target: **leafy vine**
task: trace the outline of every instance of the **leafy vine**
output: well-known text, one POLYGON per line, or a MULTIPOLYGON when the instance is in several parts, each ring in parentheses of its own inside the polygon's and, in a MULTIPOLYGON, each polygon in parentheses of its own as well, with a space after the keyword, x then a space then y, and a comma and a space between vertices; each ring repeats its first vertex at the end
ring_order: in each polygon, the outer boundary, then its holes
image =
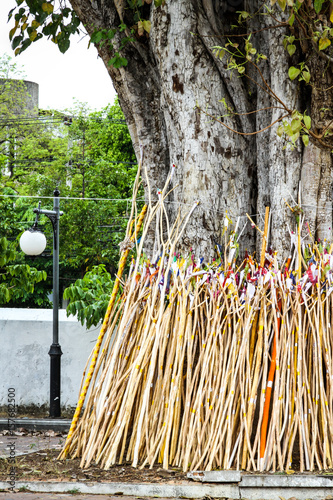
MULTIPOLYGON (((264 4, 266 11, 263 15, 269 16, 272 21, 272 25, 262 29, 273 29, 284 26, 289 28, 290 34, 283 39, 283 46, 291 58, 298 48, 305 56, 305 60, 289 67, 288 76, 291 80, 298 80, 300 85, 315 86, 315 80, 310 70, 308 60, 312 50, 329 65, 333 62, 333 58, 330 52, 333 36, 333 0, 271 0, 270 5, 264 4), (282 21, 276 18, 277 7, 284 12, 286 21, 282 21)), ((226 36, 227 41, 224 45, 212 47, 213 53, 220 60, 226 57, 227 61, 227 67, 231 73, 236 71, 239 77, 246 77, 265 91, 272 99, 275 104, 272 108, 283 110, 280 117, 263 130, 271 127, 278 122, 277 133, 279 137, 285 137, 291 147, 295 147, 296 142, 301 138, 306 147, 310 139, 318 145, 329 149, 333 147, 331 121, 319 132, 312 129, 312 121, 306 110, 302 112, 296 109, 290 109, 272 89, 263 75, 260 65, 261 61, 266 60, 266 55, 259 53, 252 43, 250 38, 257 32, 241 34, 232 33, 226 36), (253 72, 248 70, 249 65, 253 67, 259 76, 259 81, 255 81, 252 76, 253 72)), ((249 12, 240 10, 238 18, 238 28, 246 22, 254 15, 249 12)), ((237 115, 224 101, 228 115, 237 115)), ((242 135, 252 135, 262 132, 262 130, 248 133, 235 132, 242 135)), ((219 118, 212 117, 225 126, 227 125, 219 118)), ((201 109, 202 113, 207 113, 201 109)))

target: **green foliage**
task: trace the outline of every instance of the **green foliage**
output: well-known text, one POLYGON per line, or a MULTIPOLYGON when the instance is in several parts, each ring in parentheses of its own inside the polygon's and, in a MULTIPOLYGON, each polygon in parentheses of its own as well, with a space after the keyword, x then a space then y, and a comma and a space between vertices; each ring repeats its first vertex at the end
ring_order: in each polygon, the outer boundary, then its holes
MULTIPOLYGON (((3 175, 1 185, 17 189, 19 184, 23 191, 28 172, 32 165, 36 166, 36 159, 40 162, 49 160, 50 156, 57 157, 62 151, 66 151, 66 143, 59 136, 55 136, 53 131, 49 129, 46 122, 40 120, 38 116, 38 109, 32 109, 31 98, 23 81, 19 79, 4 79, 0 85, 0 168, 3 175)), ((16 66, 7 55, 0 57, 0 75, 6 78, 13 75, 17 77, 18 71, 16 66)))
POLYGON ((316 13, 319 14, 322 9, 323 5, 325 0, 314 0, 314 8, 316 13))
POLYGON ((267 59, 266 55, 259 52, 257 50, 250 41, 251 37, 251 33, 247 38, 244 39, 244 45, 241 46, 238 42, 234 42, 228 38, 228 42, 223 46, 213 46, 212 49, 213 54, 221 60, 227 55, 227 68, 231 73, 235 70, 238 72, 239 76, 245 75, 246 71, 246 67, 247 63, 251 63, 254 61, 257 65, 261 60, 265 60, 267 59))
POLYGON ((111 47, 113 47, 112 43, 111 42, 115 36, 118 30, 114 29, 109 29, 111 30, 103 29, 95 29, 92 34, 90 38, 89 45, 89 47, 91 43, 98 45, 101 47, 108 41, 111 47))
POLYGON ((106 312, 113 285, 111 276, 106 270, 104 265, 93 266, 92 270, 86 273, 83 279, 78 280, 64 291, 64 298, 70 301, 67 310, 67 316, 72 315, 77 315, 78 319, 82 325, 86 324, 86 328, 97 325, 103 318, 106 312))
POLYGON ((17 241, 11 242, 5 237, 3 235, 0 239, 0 305, 3 306, 11 300, 18 300, 23 298, 26 293, 32 294, 34 292, 35 284, 46 279, 47 276, 45 271, 40 271, 22 262, 22 260, 17 250, 17 241))
POLYGON ((109 65, 113 65, 115 68, 119 68, 125 66, 127 66, 128 62, 126 58, 120 56, 120 55, 117 51, 115 55, 115 56, 109 60, 109 65))
POLYGON ((301 69, 296 68, 292 66, 291 66, 288 71, 288 74, 290 79, 293 80, 298 77, 301 71, 299 70, 301 69))
POLYGON ((291 57, 296 51, 296 45, 294 44, 295 38, 295 36, 291 35, 292 36, 285 37, 283 43, 284 47, 288 52, 291 57))
POLYGON ((17 6, 9 12, 9 20, 13 18, 15 22, 14 26, 10 31, 9 36, 16 55, 24 51, 28 46, 45 36, 49 37, 54 43, 58 45, 60 51, 63 53, 67 51, 70 45, 70 36, 78 32, 80 21, 73 9, 61 4, 59 9, 54 10, 54 1, 47 2, 43 0, 16 0, 17 6))
POLYGON ((311 127, 311 119, 306 113, 302 114, 295 110, 294 110, 290 118, 291 119, 284 119, 280 125, 277 130, 277 135, 282 138, 284 134, 289 137, 290 142, 292 146, 295 146, 297 140, 301 137, 304 145, 307 146, 309 142, 309 136, 308 132, 311 127))
POLYGON ((7 54, 3 54, 0 58, 0 78, 6 79, 19 78, 24 78, 24 72, 22 68, 17 64, 14 62, 12 57, 7 54))
MULTIPOLYGON (((54 42, 62 53, 66 52, 70 46, 70 37, 79 31, 80 20, 72 8, 64 1, 55 9, 55 0, 16 0, 17 6, 9 12, 9 20, 13 19, 15 23, 9 33, 10 38, 15 55, 21 53, 33 43, 46 36, 54 42)), ((101 29, 90 26, 88 30, 91 34, 89 45, 92 43, 101 48, 106 43, 112 56, 108 63, 118 69, 127 65, 128 61, 120 52, 130 43, 134 43, 139 40, 144 41, 150 35, 151 23, 148 18, 151 0, 126 0, 127 6, 125 10, 126 22, 122 19, 120 26, 114 26, 110 29, 101 29)), ((154 0, 155 9, 162 6, 166 0, 154 0)))
POLYGON ((83 109, 74 110, 76 116, 68 130, 68 135, 70 147, 68 153, 70 159, 66 167, 66 174, 58 184, 61 192, 68 196, 83 199, 62 201, 63 216, 61 220, 61 258, 74 268, 79 269, 84 272, 92 266, 101 263, 107 264, 112 272, 116 271, 119 254, 118 244, 123 240, 127 219, 127 202, 122 199, 130 198, 137 169, 136 160, 128 130, 117 100, 113 106, 109 106, 100 112, 88 113, 83 109), (83 201, 86 198, 106 199, 104 201, 83 201), (113 199, 109 203, 107 199, 113 199))
MULTIPOLYGON (((126 25, 121 24, 117 29, 94 29, 94 30, 90 38, 89 45, 92 43, 101 48, 105 44, 107 44, 110 51, 114 53, 114 55, 108 62, 109 65, 112 65, 116 68, 127 66, 128 62, 126 58, 122 57, 119 52, 130 42, 134 42, 135 40, 132 35, 128 36, 122 36, 121 39, 118 50, 114 47, 113 40, 118 31, 120 33, 126 29, 126 25)), ((131 30, 131 33, 134 33, 134 30, 131 30)))
POLYGON ((29 223, 34 219, 32 211, 32 207, 29 200, 13 196, 17 194, 12 188, 4 187, 0 187, 0 239, 2 239, 0 272, 1 306, 16 307, 51 307, 47 295, 52 287, 52 279, 47 279, 47 272, 52 278, 52 262, 49 267, 43 259, 35 259, 32 264, 31 258, 26 257, 19 249, 18 244, 18 238, 27 226, 26 219, 29 223))
MULTIPOLYGON (((271 29, 284 26, 290 27, 290 34, 285 36, 282 43, 290 58, 305 53, 304 60, 295 65, 289 64, 288 75, 291 80, 297 82, 299 86, 304 85, 315 86, 309 67, 312 58, 320 56, 331 64, 333 59, 329 51, 333 36, 333 0, 311 0, 306 2, 302 0, 271 0, 270 3, 264 2, 260 10, 267 10, 261 14, 270 17, 271 25, 263 29, 271 29), (279 16, 281 10, 289 16, 279 16)), ((294 147, 299 138, 306 147, 309 143, 310 138, 319 143, 321 147, 333 148, 332 137, 332 131, 327 127, 319 134, 311 129, 311 118, 297 109, 291 109, 272 89, 269 82, 265 79, 261 61, 267 59, 266 55, 260 53, 251 43, 252 30, 246 29, 251 32, 246 35, 235 34, 235 39, 231 33, 224 46, 213 46, 212 51, 216 58, 220 59, 227 58, 227 67, 231 74, 236 70, 239 77, 249 79, 252 84, 256 83, 271 97, 272 106, 282 110, 281 115, 271 126, 280 121, 277 131, 278 136, 286 139, 289 146, 294 147), (259 80, 253 79, 256 72, 259 80)), ((259 14, 259 11, 252 13, 245 11, 239 11, 238 24, 232 28, 237 28, 243 25, 249 19, 259 14)), ((228 113, 226 116, 237 115, 224 103, 228 113)), ((295 88, 295 102, 297 101, 296 96, 300 89, 295 88)), ((327 90, 321 89, 323 93, 330 90, 330 86, 327 90)))
MULTIPOLYGON (((131 198, 133 184, 137 169, 136 160, 129 133, 118 101, 98 112, 91 112, 86 105, 77 103, 73 109, 68 111, 67 117, 54 111, 31 115, 26 121, 24 109, 25 87, 22 95, 13 91, 16 87, 9 86, 2 100, 3 110, 1 117, 3 127, 0 131, 0 208, 0 235, 15 240, 22 231, 32 226, 35 217, 33 211, 38 201, 28 196, 52 197, 54 189, 58 187, 61 195, 60 206, 64 213, 60 221, 60 291, 81 277, 94 266, 104 264, 112 274, 116 272, 119 256, 119 244, 124 238, 128 212, 128 203, 124 198, 131 198), (17 105, 22 107, 23 113, 18 115, 11 110, 17 105)), ((38 270, 47 272, 48 280, 38 282, 31 295, 31 287, 22 288, 20 296, 12 294, 8 306, 50 307, 50 303, 47 297, 52 290, 52 246, 53 235, 51 222, 44 216, 40 216, 39 224, 46 236, 48 243, 44 256, 34 258, 33 266, 38 270)), ((52 209, 53 200, 45 198, 42 202, 42 209, 52 209)), ((32 259, 17 252, 22 264, 30 265, 32 259)), ((6 59, 3 66, 7 75, 11 70, 6 59)))

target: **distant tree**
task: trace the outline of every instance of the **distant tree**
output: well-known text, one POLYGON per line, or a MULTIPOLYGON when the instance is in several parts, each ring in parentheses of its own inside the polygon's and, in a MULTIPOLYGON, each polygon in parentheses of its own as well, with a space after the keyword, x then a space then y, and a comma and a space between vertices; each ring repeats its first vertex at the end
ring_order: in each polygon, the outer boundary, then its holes
POLYGON ((17 250, 17 246, 16 242, 11 242, 5 237, 0 237, 0 306, 4 306, 11 301, 15 301, 17 303, 24 298, 26 294, 33 294, 35 287, 35 285, 41 281, 46 279, 46 272, 37 270, 36 268, 30 266, 22 261, 17 250))
POLYGON ((39 134, 38 125, 35 124, 33 119, 39 111, 33 107, 29 92, 25 83, 22 79, 22 71, 13 61, 11 57, 6 54, 0 57, 0 167, 3 173, 9 177, 13 177, 14 162, 17 158, 18 152, 22 150, 23 143, 31 136, 35 137, 39 134))
MULTIPOLYGON (((119 251, 118 245, 123 238, 127 217, 128 202, 123 198, 130 198, 133 182, 137 171, 136 160, 129 133, 117 100, 115 103, 98 112, 92 112, 83 104, 77 103, 74 109, 67 110, 66 114, 53 111, 41 113, 31 119, 32 126, 21 127, 20 116, 12 117, 10 133, 16 135, 16 122, 22 133, 20 139, 16 141, 15 153, 11 159, 11 173, 8 172, 8 154, 4 146, 0 183, 0 195, 5 196, 5 192, 10 192, 14 195, 51 197, 56 186, 61 192, 61 208, 64 212, 60 222, 60 290, 81 277, 94 266, 104 264, 110 273, 114 273, 117 267, 119 251)), ((52 227, 48 220, 42 216, 39 223, 47 236, 48 244, 45 256, 34 258, 34 265, 38 270, 47 270, 48 280, 36 287, 33 295, 25 294, 19 302, 32 307, 48 306, 50 303, 47 297, 52 288, 52 264, 51 260, 52 238, 52 227)), ((18 197, 15 208, 9 219, 7 229, 13 239, 23 230, 31 226, 34 218, 32 209, 38 204, 31 199, 18 197)), ((43 199, 43 208, 52 208, 52 199, 43 199)), ((12 295, 10 305, 16 304, 16 298, 12 295)))
POLYGON ((64 290, 64 298, 69 301, 67 308, 67 315, 77 315, 78 319, 82 325, 86 324, 86 328, 97 325, 103 318, 106 312, 112 289, 113 283, 111 275, 106 270, 104 265, 95 266, 84 275, 83 279, 79 279, 73 284, 64 290))
MULTIPOLYGON (((15 202, 15 198, 6 198, 0 197, 0 211, 1 215, 0 220, 0 306, 5 306, 9 304, 24 304, 28 297, 34 296, 35 300, 38 300, 38 295, 39 286, 47 277, 46 272, 39 270, 35 267, 28 264, 18 247, 18 235, 24 226, 20 220, 26 210, 25 206, 20 205, 20 200, 18 200, 18 207, 15 202)), ((0 195, 12 196, 15 192, 7 187, 6 189, 0 189, 0 195)))
POLYGON ((70 157, 67 169, 67 186, 63 189, 71 196, 81 198, 82 200, 68 200, 64 206, 65 213, 61 220, 62 234, 62 255, 67 254, 67 258, 73 267, 81 268, 82 274, 93 265, 104 263, 111 272, 115 272, 119 254, 118 244, 122 241, 127 218, 128 201, 122 201, 131 197, 132 187, 137 169, 136 160, 129 133, 117 100, 114 105, 109 106, 102 110, 85 115, 78 113, 75 109, 76 116, 68 130, 70 147, 70 157), (84 198, 96 198, 96 201, 84 201, 84 198), (108 203, 107 199, 113 200, 108 203))

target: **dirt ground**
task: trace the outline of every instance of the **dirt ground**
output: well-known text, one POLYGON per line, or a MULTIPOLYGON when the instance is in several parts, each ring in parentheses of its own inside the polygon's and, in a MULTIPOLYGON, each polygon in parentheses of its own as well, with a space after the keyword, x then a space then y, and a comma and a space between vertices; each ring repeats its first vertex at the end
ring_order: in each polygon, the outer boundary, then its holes
MULTIPOLYGON (((16 480, 38 481, 109 482, 125 482, 130 483, 145 482, 172 483, 187 480, 187 475, 177 468, 170 468, 167 472, 158 463, 151 469, 147 467, 143 469, 134 468, 129 464, 115 465, 106 471, 93 463, 88 469, 80 469, 80 459, 74 459, 58 460, 58 455, 64 444, 67 434, 53 431, 29 431, 23 428, 19 428, 12 435, 6 430, 0 432, 0 480, 7 481, 9 476, 10 468, 8 444, 15 438, 16 480)), ((324 471, 306 472, 302 474, 333 476, 333 469, 324 471)), ((293 470, 289 473, 297 473, 299 464, 293 463, 293 470)))
POLYGON ((94 464, 84 470, 79 467, 80 459, 74 459, 58 460, 57 458, 66 438, 66 433, 50 431, 43 432, 29 431, 21 428, 14 432, 14 436, 9 435, 9 431, 0 431, 0 455, 4 458, 0 458, 0 480, 7 481, 10 469, 8 443, 15 438, 16 470, 16 480, 41 481, 70 481, 124 482, 165 482, 186 479, 186 475, 178 469, 164 470, 157 464, 153 469, 145 468, 143 470, 134 468, 128 464, 112 466, 107 472, 94 464))
MULTIPOLYGON (((142 470, 133 468, 129 465, 115 465, 106 471, 95 465, 91 465, 88 469, 84 470, 79 467, 79 459, 61 460, 56 460, 59 452, 54 450, 44 450, 26 455, 18 456, 16 462, 16 481, 26 480, 41 481, 65 481, 82 482, 86 481, 103 482, 125 482, 129 483, 134 482, 163 482, 186 479, 186 475, 177 469, 166 471, 157 466, 152 469, 146 468, 142 470)), ((4 481, 9 472, 9 464, 7 459, 0 459, 0 476, 4 481)))

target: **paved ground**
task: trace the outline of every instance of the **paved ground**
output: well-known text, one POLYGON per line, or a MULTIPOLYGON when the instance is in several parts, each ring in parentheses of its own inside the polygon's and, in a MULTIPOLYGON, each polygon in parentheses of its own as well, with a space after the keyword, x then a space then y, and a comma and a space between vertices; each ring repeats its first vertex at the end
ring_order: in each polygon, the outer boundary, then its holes
POLYGON ((14 436, 4 435, 0 435, 0 458, 5 458, 9 457, 10 449, 9 450, 10 443, 15 443, 15 455, 17 456, 34 452, 45 449, 61 449, 63 444, 65 440, 63 437, 50 435, 50 436, 45 435, 31 436, 27 435, 23 436, 16 435, 14 436))
POLYGON ((28 454, 36 451, 48 449, 51 450, 58 450, 60 451, 65 441, 65 435, 62 435, 51 430, 41 433, 38 435, 30 435, 22 431, 15 431, 14 435, 12 436, 4 431, 0 432, 0 458, 5 458, 9 457, 10 451, 10 447, 14 442, 15 456, 28 454))
MULTIPOLYGON (((37 493, 39 494, 31 493, 18 492, 10 493, 0 493, 0 500, 119 500, 120 496, 100 495, 88 495, 66 494, 59 494, 37 493)), ((120 500, 135 500, 135 497, 122 496, 120 500)), ((145 497, 137 497, 141 500, 152 500, 145 497)), ((166 500, 168 499, 159 498, 159 500, 166 500)))

